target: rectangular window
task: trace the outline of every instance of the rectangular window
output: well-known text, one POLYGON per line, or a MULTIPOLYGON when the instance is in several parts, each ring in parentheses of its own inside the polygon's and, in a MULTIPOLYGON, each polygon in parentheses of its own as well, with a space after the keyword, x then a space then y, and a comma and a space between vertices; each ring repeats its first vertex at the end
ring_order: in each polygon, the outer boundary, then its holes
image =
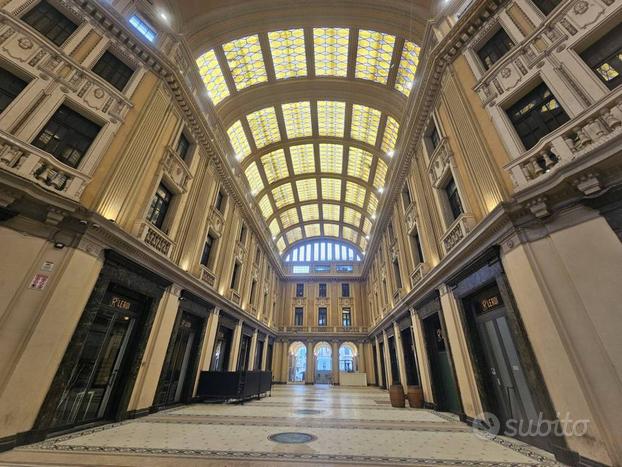
POLYGON ((413 251, 415 258, 415 264, 418 264, 424 261, 422 249, 419 235, 416 229, 410 236, 411 243, 411 247, 413 251))
POLYGON ((503 28, 500 28, 498 32, 493 35, 477 52, 477 53, 485 68, 489 69, 499 60, 515 45, 503 28))
POLYGON ((314 271, 317 272, 330 272, 330 266, 328 265, 317 265, 315 266, 314 267, 314 271))
POLYGON ((2 68, 0 68, 0 113, 4 111, 17 96, 21 93, 28 83, 2 68))
POLYGON ((400 269, 399 265, 399 261, 397 259, 393 261, 393 265, 396 284, 397 289, 401 289, 403 285, 402 282, 400 269))
POLYGON ((348 283, 342 283, 341 285, 341 289, 342 293, 341 296, 344 297, 350 297, 350 284, 348 283))
POLYGON ((349 308, 343 308, 342 311, 342 326, 345 327, 350 327, 351 325, 351 309, 349 308))
POLYGON ((516 130, 526 149, 533 147, 539 140, 565 123, 570 119, 555 97, 544 82, 538 86, 505 111, 516 130))
POLYGON ((254 306, 255 305, 256 293, 257 282, 258 281, 254 280, 252 282, 250 294, 250 304, 254 306))
POLYGON ((596 74, 610 90, 616 88, 622 81, 622 24, 619 24, 580 54, 582 58, 586 63, 596 74))
POLYGON ((445 187, 445 191, 451 216, 451 223, 456 219, 463 213, 463 209, 462 205, 455 181, 452 177, 448 182, 445 187))
POLYGON ((201 264, 207 267, 211 267, 211 262, 212 252, 215 248, 215 238, 209 233, 205 242, 203 252, 201 258, 201 264))
POLYGON ((136 15, 132 15, 129 20, 129 23, 137 30, 150 42, 154 42, 157 35, 155 30, 145 21, 136 15))
POLYGON ((353 272, 353 266, 351 265, 337 265, 336 268, 336 272, 353 272))
POLYGON ((542 12, 543 13, 548 16, 555 8, 560 2, 560 0, 532 0, 534 3, 542 12))
POLYGON ((408 208, 411 204, 412 200, 408 183, 405 183, 402 190, 402 199, 404 207, 404 209, 408 208))
POLYGON ((259 265, 261 257, 261 251, 260 247, 257 247, 255 253, 254 263, 255 265, 259 265))
POLYGON ((320 298, 324 298, 327 297, 327 284, 323 283, 320 283, 319 286, 319 296, 320 298))
POLYGON ((304 285, 303 283, 300 283, 296 284, 296 297, 304 297, 304 285))
POLYGON ((225 209, 226 205, 226 197, 222 190, 219 190, 216 196, 215 205, 214 205, 217 210, 223 214, 224 214, 225 209))
POLYGON ((243 222, 240 229, 240 231, 238 241, 243 244, 245 243, 247 230, 246 226, 243 222))
POLYGON ((42 0, 21 17, 21 19, 47 38, 57 46, 61 46, 71 35, 77 29, 77 25, 45 0, 42 0))
POLYGON ((60 161, 69 166, 76 168, 100 131, 101 127, 64 105, 61 105, 32 143, 35 146, 51 154, 60 161))
POLYGON ((389 221, 389 223, 387 229, 388 236, 389 240, 391 243, 395 241, 395 234, 392 221, 389 221))
POLYGON ((114 86, 114 87, 122 92, 135 71, 110 52, 106 51, 93 67, 92 71, 114 86))
POLYGON ((310 270, 309 265, 294 265, 293 268, 293 273, 296 274, 308 274, 310 270))
POLYGON ((435 125, 433 124, 428 136, 433 151, 439 146, 441 139, 440 135, 435 125))
POLYGON ((172 199, 172 193, 162 184, 160 184, 152 200, 147 216, 147 220, 161 230, 172 199))
POLYGON ((318 311, 318 326, 326 326, 327 324, 327 308, 323 307, 320 307, 318 311))
POLYGON ((303 324, 303 308, 301 307, 296 307, 295 310, 294 321, 294 325, 297 326, 302 326, 303 324))
POLYGON ((182 132, 179 138, 176 149, 177 155, 183 160, 187 160, 188 154, 189 156, 190 143, 188 139, 183 132, 182 132))
POLYGON ((240 274, 241 264, 236 261, 234 264, 232 276, 230 286, 230 288, 237 291, 239 286, 240 274))

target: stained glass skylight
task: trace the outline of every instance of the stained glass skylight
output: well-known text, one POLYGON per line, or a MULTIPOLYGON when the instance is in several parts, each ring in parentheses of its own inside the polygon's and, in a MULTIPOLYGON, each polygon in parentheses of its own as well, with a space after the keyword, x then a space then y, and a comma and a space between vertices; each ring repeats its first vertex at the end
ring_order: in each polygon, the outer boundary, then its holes
POLYGON ((342 137, 344 136, 345 114, 345 102, 333 101, 317 101, 318 121, 318 131, 321 136, 329 136, 342 137))
POLYGON ((342 230, 343 231, 342 235, 344 239, 348 240, 354 243, 356 243, 356 242, 358 238, 358 232, 351 228, 347 226, 344 226, 342 230))
POLYGON ((267 81, 267 76, 260 44, 259 39, 257 35, 251 35, 225 43, 222 47, 229 66, 230 71, 238 91, 255 84, 267 81))
POLYGON ((342 173, 343 151, 343 146, 335 144, 320 144, 320 170, 324 173, 342 173))
POLYGON ((276 243, 277 248, 279 251, 279 253, 281 253, 285 250, 286 246, 285 242, 284 242, 283 238, 279 238, 277 242, 276 243))
POLYGON ((255 194, 259 193, 264 187, 264 185, 261 179, 256 163, 252 162, 245 170, 245 175, 251 188, 251 193, 255 194))
POLYGON ((371 145, 375 145, 379 122, 380 120, 380 111, 358 104, 354 104, 352 113, 351 136, 354 139, 366 142, 371 145))
POLYGON ((286 233, 286 237, 289 244, 291 244, 303 238, 301 229, 302 228, 298 227, 291 230, 286 233))
POLYGON ((297 208, 293 207, 285 211, 281 214, 281 222, 285 230, 293 225, 300 223, 300 220, 298 214, 297 208))
POLYGON ((246 136, 240 120, 239 120, 232 124, 227 131, 231 144, 234 150, 236 156, 239 160, 243 160, 247 156, 250 154, 251 150, 246 136))
POLYGON ((287 135, 289 139, 307 136, 311 136, 312 132, 310 105, 309 101, 304 101, 302 102, 297 102, 284 104, 282 105, 283 115, 285 123, 287 135))
POLYGON ((340 219, 341 206, 334 204, 323 204, 323 219, 328 220, 339 221, 340 219))
POLYGON ((256 146, 259 149, 269 144, 280 141, 280 135, 277 121, 275 111, 273 107, 267 107, 254 112, 248 115, 247 118, 256 146))
POLYGON ((279 227, 277 219, 276 218, 272 220, 269 225, 269 229, 273 237, 276 237, 280 232, 280 227, 279 227))
POLYGON ((355 226, 358 227, 360 223, 361 219, 361 213, 358 211, 346 206, 345 208, 344 206, 344 213, 343 218, 344 222, 355 226))
POLYGON ((304 33, 303 29, 293 29, 291 30, 274 31, 268 33, 268 37, 275 71, 275 75, 277 79, 283 79, 295 77, 306 76, 307 72, 304 33))
POLYGON ((324 235, 326 236, 339 237, 339 225, 337 224, 329 223, 325 223, 323 227, 324 227, 324 235))
POLYGON ((296 181, 296 186, 298 194, 299 200, 302 202, 310 200, 317 199, 317 187, 316 178, 308 179, 300 180, 296 181))
POLYGON ((377 165, 373 185, 377 190, 384 187, 387 171, 387 165, 383 160, 379 159, 377 165))
POLYGON ((356 183, 347 180, 346 187, 346 192, 345 199, 348 203, 363 207, 367 191, 365 187, 356 183))
POLYGON ((386 85, 388 77, 395 39, 395 37, 391 35, 374 31, 364 30, 359 30, 359 34, 357 50, 355 78, 370 80, 386 85))
POLYGON ((366 182, 368 181, 373 158, 372 154, 359 148, 353 147, 349 147, 348 168, 347 172, 350 176, 359 178, 366 182))
POLYGON ((315 74, 318 76, 338 76, 345 77, 347 74, 349 31, 347 28, 322 28, 313 28, 314 47, 315 74))
POLYGON ((367 218, 365 218, 363 222, 362 230, 366 235, 370 232, 372 225, 371 221, 367 218))
POLYGON ((283 207, 294 202, 292 185, 289 183, 284 184, 276 187, 272 190, 272 195, 278 210, 283 207))
POLYGON ((227 85, 213 49, 208 51, 198 58, 196 62, 199 69, 200 75, 204 83, 210 99, 215 106, 230 94, 227 85))
POLYGON ((323 199, 339 201, 341 198, 341 180, 332 178, 322 178, 321 182, 322 194, 323 199))
POLYGON ((285 155, 283 149, 278 149, 261 157, 261 161, 269 184, 274 182, 289 176, 285 155))
POLYGON ((368 213, 371 215, 375 213, 377 209, 378 205, 378 200, 377 196, 373 193, 370 193, 369 199, 367 207, 368 213))
POLYGON ((319 208, 317 204, 311 204, 309 205, 303 205, 300 207, 302 216, 304 222, 307 222, 319 219, 319 208))
POLYGON ((393 152, 395 148, 399 130, 399 123, 392 117, 388 115, 381 146, 382 151, 389 155, 391 157, 393 156, 393 152))
POLYGON ((419 60, 420 47, 409 41, 405 41, 399 66, 396 79, 395 88, 402 93, 407 96, 410 94, 414 81, 415 75, 419 60))
POLYGON ((273 209, 269 198, 267 194, 260 199, 258 203, 263 216, 266 219, 270 217, 273 213, 273 209))
POLYGON ((315 164, 313 144, 306 144, 293 146, 289 148, 293 170, 296 175, 299 175, 309 173, 313 173, 316 171, 315 164))
POLYGON ((305 235, 307 238, 312 237, 320 236, 321 234, 320 229, 320 225, 319 223, 317 224, 313 224, 307 225, 304 227, 305 231, 305 235))

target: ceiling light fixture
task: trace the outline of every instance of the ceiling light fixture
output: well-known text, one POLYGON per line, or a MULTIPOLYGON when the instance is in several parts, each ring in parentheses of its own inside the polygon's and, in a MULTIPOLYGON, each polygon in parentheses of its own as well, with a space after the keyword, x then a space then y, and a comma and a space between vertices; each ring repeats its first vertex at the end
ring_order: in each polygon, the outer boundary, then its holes
POLYGON ((395 155, 395 151, 392 149, 387 152, 387 156, 391 158, 395 155))
POLYGON ((383 193, 384 192, 384 188, 383 187, 379 187, 378 190, 379 193, 383 193))

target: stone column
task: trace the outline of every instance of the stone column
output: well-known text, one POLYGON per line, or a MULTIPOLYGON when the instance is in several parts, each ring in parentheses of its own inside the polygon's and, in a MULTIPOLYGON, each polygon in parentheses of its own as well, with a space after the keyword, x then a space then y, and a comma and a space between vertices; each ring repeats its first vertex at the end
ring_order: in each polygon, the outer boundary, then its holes
POLYGON ((339 343, 340 342, 336 341, 331 342, 332 362, 332 383, 339 386, 339 343))
POLYGON ((232 346, 228 368, 229 368, 229 371, 236 371, 239 354, 242 335, 243 320, 239 320, 234 330, 232 346))
POLYGON ((388 342, 388 338, 385 330, 383 330, 382 335, 383 342, 384 346, 384 361, 386 373, 386 383, 388 389, 392 385, 393 379, 391 364, 390 355, 390 351, 388 342))
POLYGON ((248 370, 256 370, 255 365, 255 360, 257 347, 258 335, 258 330, 254 330, 251 341, 251 345, 249 355, 248 370))
POLYGON ((464 333, 464 325, 458 303, 450 289, 443 283, 439 289, 441 306, 451 353, 464 412, 469 416, 476 419, 483 413, 483 409, 478 389, 474 371, 474 367, 464 333))
POLYGON ((400 330, 397 322, 394 322, 393 325, 395 336, 395 340, 396 354, 400 375, 400 381, 404 389, 404 393, 407 393, 408 389, 407 388, 408 384, 406 372, 405 358, 404 356, 403 347, 400 330))
POLYGON ((418 314, 412 309, 411 314, 412 324, 415 347, 417 358, 420 382, 423 392, 425 401, 431 403, 435 403, 432 388, 432 382, 430 369, 423 329, 423 324, 418 314))
POLYGON ((376 351, 376 369, 375 367, 376 373, 376 378, 378 386, 382 386, 383 383, 382 378, 383 373, 382 372, 382 368, 381 359, 382 357, 380 351, 378 335, 377 337, 376 335, 374 343, 376 351))
MULTIPOLYGON (((361 341, 356 344, 357 348, 356 369, 357 372, 363 372, 367 373, 365 362, 366 364, 364 353, 364 345, 361 341)), ((369 382, 370 376, 369 374, 367 378, 369 382)))
POLYGON ((282 354, 281 355, 280 378, 281 382, 285 383, 289 383, 289 370, 288 366, 289 360, 289 343, 286 339, 281 342, 281 350, 282 354))
POLYGON ((314 384, 315 380, 315 357, 313 353, 313 342, 308 340, 306 344, 307 348, 307 362, 305 376, 305 384, 314 384))
POLYGON ((266 365, 267 367, 267 358, 269 343, 269 336, 266 335, 264 342, 260 364, 260 368, 263 372, 267 370, 266 365))

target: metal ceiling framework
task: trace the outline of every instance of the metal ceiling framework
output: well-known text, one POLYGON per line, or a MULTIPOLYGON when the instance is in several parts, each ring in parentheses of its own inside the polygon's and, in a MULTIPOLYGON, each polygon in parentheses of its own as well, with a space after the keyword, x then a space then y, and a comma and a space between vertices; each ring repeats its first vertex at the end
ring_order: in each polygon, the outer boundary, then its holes
POLYGON ((209 96, 228 135, 233 151, 278 249, 282 253, 297 242, 316 237, 334 237, 356 244, 365 252, 385 184, 391 170, 402 116, 418 64, 419 48, 414 42, 383 32, 351 27, 334 27, 318 25, 256 33, 211 46, 197 56, 197 64, 209 96))

